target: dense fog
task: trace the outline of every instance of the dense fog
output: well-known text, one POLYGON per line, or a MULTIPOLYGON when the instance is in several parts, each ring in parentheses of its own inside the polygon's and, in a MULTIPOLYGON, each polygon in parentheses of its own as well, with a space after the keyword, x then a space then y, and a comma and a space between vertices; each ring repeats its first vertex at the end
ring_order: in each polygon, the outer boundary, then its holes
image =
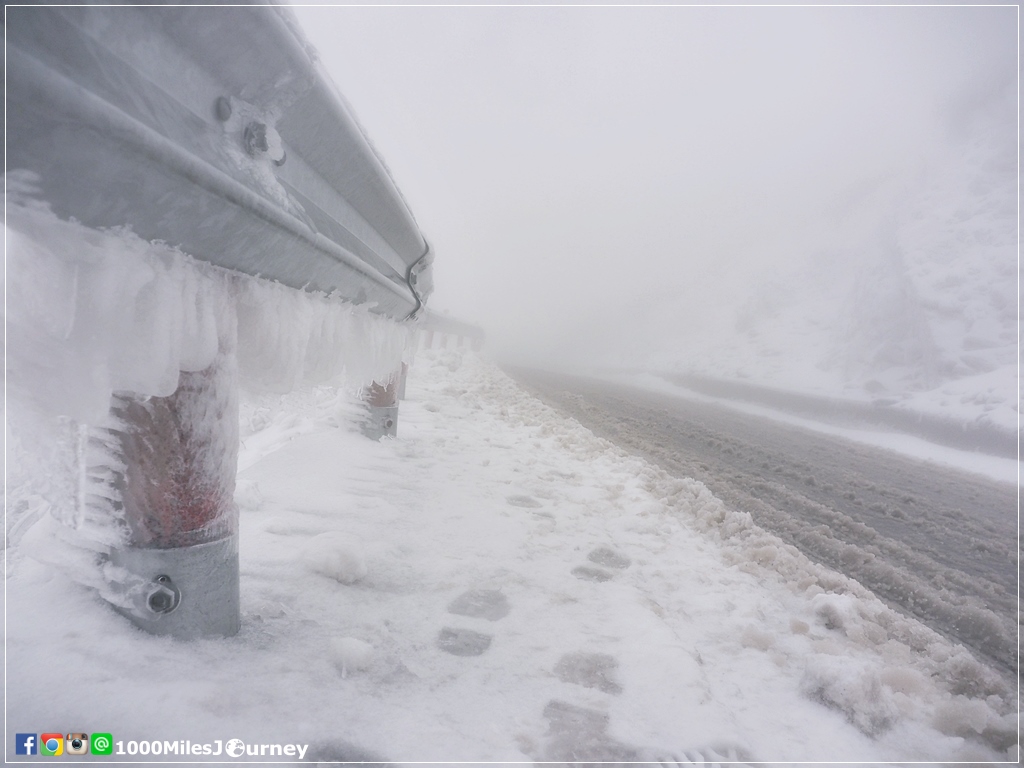
POLYGON ((483 325, 498 357, 545 365, 688 370, 829 391, 906 394, 966 380, 968 390, 1013 394, 1016 351, 1016 9, 1009 7, 320 8, 295 8, 327 68, 381 151, 437 253, 435 308, 483 325))

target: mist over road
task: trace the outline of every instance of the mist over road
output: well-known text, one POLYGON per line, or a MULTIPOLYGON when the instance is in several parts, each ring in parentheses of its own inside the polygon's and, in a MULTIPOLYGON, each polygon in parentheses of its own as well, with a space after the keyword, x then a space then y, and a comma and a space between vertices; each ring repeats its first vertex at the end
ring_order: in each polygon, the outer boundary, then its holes
POLYGON ((596 434, 655 463, 674 475, 696 478, 731 507, 751 513, 755 523, 797 547, 810 558, 854 578, 893 607, 919 619, 937 631, 961 643, 1006 672, 1016 673, 1017 491, 1014 486, 738 412, 596 380, 512 367, 507 372, 542 400, 572 416, 596 434))

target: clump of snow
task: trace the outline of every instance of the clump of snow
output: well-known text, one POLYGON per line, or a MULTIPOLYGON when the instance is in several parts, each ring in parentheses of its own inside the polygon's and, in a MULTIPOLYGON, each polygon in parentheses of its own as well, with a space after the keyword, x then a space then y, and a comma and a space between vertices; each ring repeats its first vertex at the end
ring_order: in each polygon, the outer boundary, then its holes
POLYGON ((368 668, 372 662, 375 650, 371 644, 359 639, 351 637, 345 637, 331 640, 331 658, 343 677, 347 677, 350 673, 364 670, 368 668))
POLYGON ((306 550, 305 560, 312 571, 333 579, 343 584, 353 584, 367 575, 368 569, 359 545, 351 541, 345 536, 335 532, 326 532, 313 538, 306 550))
POLYGON ((933 716, 933 723, 937 729, 946 734, 957 736, 968 736, 982 733, 992 724, 998 723, 1000 719, 996 713, 983 701, 962 696, 956 696, 942 703, 936 710, 933 716))
POLYGON ((236 488, 234 499, 239 508, 245 510, 258 510, 262 506, 263 498, 258 483, 254 480, 236 488))
POLYGON ((842 712, 854 726, 867 735, 876 737, 892 729, 901 716, 901 711, 893 692, 883 685, 877 671, 869 666, 857 665, 861 668, 850 670, 850 660, 842 655, 832 655, 826 653, 817 655, 808 663, 803 682, 803 692, 809 697, 842 712))

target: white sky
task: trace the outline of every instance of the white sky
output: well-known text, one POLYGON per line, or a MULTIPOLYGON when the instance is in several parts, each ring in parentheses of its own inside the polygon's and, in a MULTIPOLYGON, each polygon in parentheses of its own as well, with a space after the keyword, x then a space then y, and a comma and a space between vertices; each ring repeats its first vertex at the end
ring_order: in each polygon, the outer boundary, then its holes
POLYGON ((910 177, 942 158, 970 115, 1016 77, 1017 11, 1012 7, 295 7, 324 64, 386 160, 437 254, 435 308, 484 325, 498 353, 556 349, 573 342, 596 318, 629 320, 630 307, 695 291, 725 306, 740 299, 751 282, 803 256, 816 243, 877 225, 910 177))

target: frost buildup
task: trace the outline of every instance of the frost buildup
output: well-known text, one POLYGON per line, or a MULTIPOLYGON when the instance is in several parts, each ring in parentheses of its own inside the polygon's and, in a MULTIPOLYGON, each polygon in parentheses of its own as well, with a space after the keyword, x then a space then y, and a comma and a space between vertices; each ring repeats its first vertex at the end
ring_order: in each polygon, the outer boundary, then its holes
POLYGON ((239 626, 237 511, 233 498, 237 467, 239 387, 282 392, 322 383, 359 387, 399 369, 412 339, 411 329, 329 296, 307 293, 203 264, 167 245, 145 242, 127 230, 98 231, 58 219, 44 204, 32 200, 32 176, 10 173, 7 219, 7 331, 9 503, 8 541, 53 518, 74 531, 73 542, 91 556, 69 559, 66 568, 77 581, 95 587, 123 613, 151 631, 182 637, 234 634, 239 626))
POLYGON ((111 553, 112 575, 120 576, 123 597, 120 608, 138 624, 155 633, 186 637, 235 634, 240 627, 237 536, 238 512, 233 500, 238 446, 237 368, 235 362, 236 336, 232 313, 225 313, 219 325, 219 346, 213 364, 199 372, 181 372, 176 392, 167 398, 115 397, 112 411, 121 424, 116 433, 123 459, 120 488, 127 543, 111 553))

